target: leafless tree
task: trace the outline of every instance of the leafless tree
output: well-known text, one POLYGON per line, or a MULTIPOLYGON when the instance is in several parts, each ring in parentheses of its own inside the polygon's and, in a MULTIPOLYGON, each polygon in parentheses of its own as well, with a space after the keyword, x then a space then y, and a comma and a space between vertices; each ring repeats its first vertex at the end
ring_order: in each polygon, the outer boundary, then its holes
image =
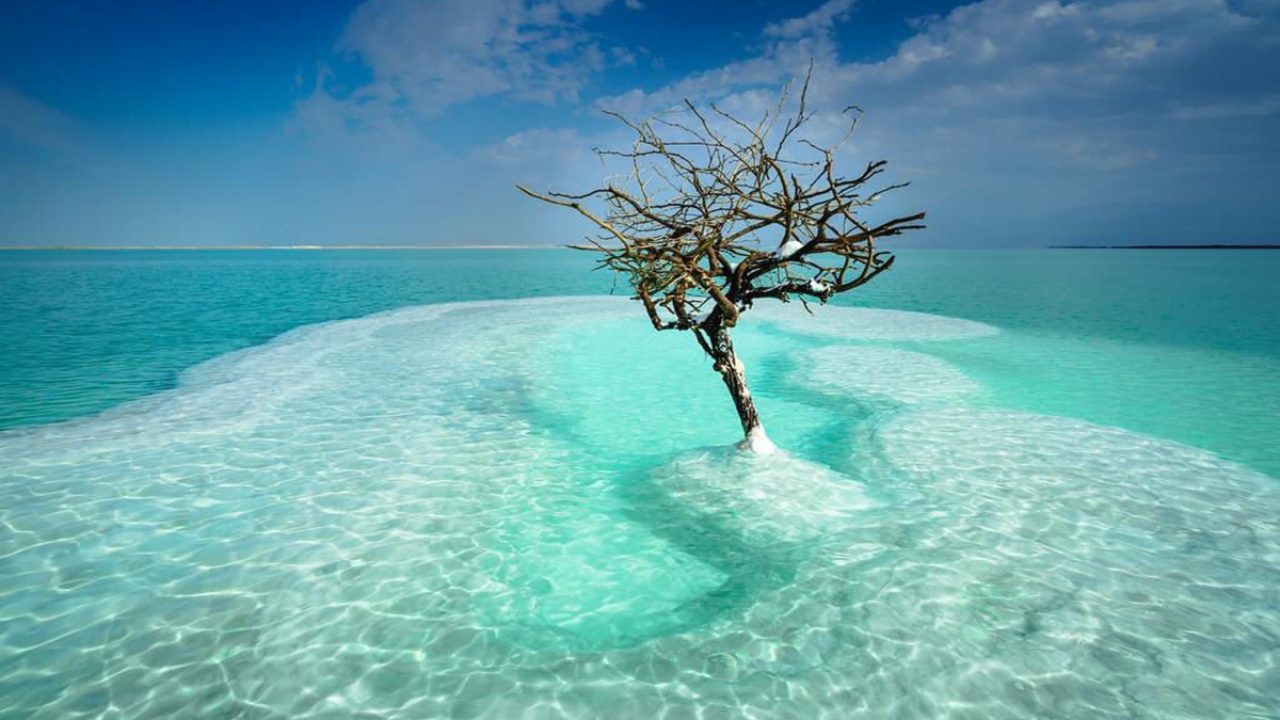
POLYGON ((597 189, 578 194, 519 189, 531 197, 577 211, 598 228, 598 234, 577 248, 601 254, 600 266, 624 275, 655 329, 689 331, 712 361, 733 399, 745 437, 741 447, 758 452, 771 451, 730 334, 744 312, 761 299, 816 301, 821 303, 864 284, 892 266, 893 255, 876 247, 877 240, 922 227, 923 212, 871 224, 860 217, 882 195, 907 184, 876 184, 887 163, 873 161, 854 177, 836 175, 836 150, 851 136, 862 111, 847 107, 841 140, 823 145, 804 137, 815 115, 808 106, 808 77, 794 101, 787 89, 756 123, 748 123, 712 104, 702 108, 687 100, 676 110, 639 122, 609 112, 635 134, 634 144, 627 150, 596 150, 606 161, 626 163, 628 174, 597 189))

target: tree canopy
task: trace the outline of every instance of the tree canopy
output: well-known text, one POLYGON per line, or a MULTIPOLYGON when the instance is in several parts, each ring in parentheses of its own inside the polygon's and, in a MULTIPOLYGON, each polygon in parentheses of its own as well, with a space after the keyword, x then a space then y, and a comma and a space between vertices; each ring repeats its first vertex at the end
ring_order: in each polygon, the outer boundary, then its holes
MULTIPOLYGON (((600 265, 624 275, 656 330, 689 330, 722 374, 736 372, 744 393, 746 383, 727 332, 755 302, 764 299, 826 302, 834 296, 863 285, 893 265, 893 254, 877 248, 878 240, 923 227, 923 211, 872 223, 862 217, 879 198, 908 184, 883 182, 887 162, 871 161, 855 176, 840 176, 835 169, 839 149, 851 138, 862 112, 856 107, 845 108, 840 139, 824 146, 805 135, 815 117, 808 101, 810 78, 806 77, 794 101, 788 89, 751 124, 711 103, 703 108, 687 100, 671 111, 639 122, 610 112, 635 135, 630 149, 596 149, 605 160, 626 163, 628 173, 583 193, 521 191, 537 199, 575 210, 597 227, 597 233, 576 248, 601 254, 600 265)), ((726 375, 748 438, 759 423, 748 393, 746 407, 726 375)))

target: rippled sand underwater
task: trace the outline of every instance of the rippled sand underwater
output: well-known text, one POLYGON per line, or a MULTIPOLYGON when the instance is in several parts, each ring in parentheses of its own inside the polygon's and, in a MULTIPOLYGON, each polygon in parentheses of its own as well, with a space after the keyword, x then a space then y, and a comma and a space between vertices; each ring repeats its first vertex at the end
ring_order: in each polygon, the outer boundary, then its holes
POLYGON ((566 298, 425 306, 299 329, 261 347, 225 356, 189 371, 181 387, 92 418, 0 434, 0 717, 202 717, 775 718, 1276 717, 1280 706, 1280 489, 1275 480, 1197 449, 1083 421, 1002 410, 976 381, 932 354, 929 347, 982 342, 998 329, 962 320, 887 310, 759 308, 739 336, 770 433, 789 453, 755 459, 728 450, 737 426, 727 397, 689 337, 652 333, 636 306, 616 299, 566 298))

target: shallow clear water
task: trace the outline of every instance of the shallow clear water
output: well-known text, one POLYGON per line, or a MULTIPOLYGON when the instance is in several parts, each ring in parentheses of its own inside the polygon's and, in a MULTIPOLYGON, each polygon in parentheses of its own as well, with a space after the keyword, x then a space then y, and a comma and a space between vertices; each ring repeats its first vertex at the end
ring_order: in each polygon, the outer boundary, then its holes
MULTIPOLYGON (((1280 489, 1273 477, 1277 357, 1271 307, 1239 303, 1227 328, 1213 325, 1213 301, 1138 299, 1119 328, 1103 321, 1106 293, 1028 304, 1027 288, 938 286, 947 262, 967 278, 1005 256, 1004 275, 1033 279, 1034 255, 927 253, 900 284, 865 300, 933 314, 850 308, 759 307, 738 340, 779 456, 749 459, 725 449, 737 436, 730 403, 688 337, 653 333, 626 300, 578 298, 428 305, 302 328, 260 345, 257 333, 404 304, 409 288, 447 298, 481 262, 467 252, 445 260, 225 258, 211 266, 103 259, 132 284, 102 285, 88 266, 50 284, 41 327, 76 342, 20 337, 3 383, 67 399, 47 416, 21 395, 3 396, 15 429, 0 435, 0 715, 19 717, 598 717, 1274 717, 1280 688, 1280 489), (68 354, 106 356, 114 338, 137 374, 69 369, 68 354), (101 409, 114 385, 138 400, 96 416, 40 426, 30 422, 101 409), (114 321, 111 301, 169 319, 114 321), (189 290, 154 294, 173 272, 190 277, 189 290), (84 296, 53 293, 86 282, 84 296)), ((603 280, 550 252, 489 293, 544 294, 603 280)), ((57 275, 59 258, 28 258, 20 276, 57 275)), ((32 318, 3 286, 9 330, 32 318)), ((1184 294, 1227 292, 1215 279, 1184 294)), ((1238 290, 1266 301, 1274 285, 1238 290)), ((1176 257, 1158 276, 1181 277, 1176 257)))

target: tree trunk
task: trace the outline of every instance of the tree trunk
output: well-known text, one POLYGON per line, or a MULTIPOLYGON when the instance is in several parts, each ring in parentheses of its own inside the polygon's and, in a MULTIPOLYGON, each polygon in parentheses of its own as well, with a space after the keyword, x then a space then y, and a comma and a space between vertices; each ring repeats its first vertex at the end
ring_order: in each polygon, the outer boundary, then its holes
POLYGON ((721 326, 711 333, 713 356, 716 371, 720 373, 722 379, 732 398, 744 433, 744 440, 738 446, 743 449, 766 455, 776 449, 765 433, 747 383, 744 366, 736 354, 727 327, 721 326))

